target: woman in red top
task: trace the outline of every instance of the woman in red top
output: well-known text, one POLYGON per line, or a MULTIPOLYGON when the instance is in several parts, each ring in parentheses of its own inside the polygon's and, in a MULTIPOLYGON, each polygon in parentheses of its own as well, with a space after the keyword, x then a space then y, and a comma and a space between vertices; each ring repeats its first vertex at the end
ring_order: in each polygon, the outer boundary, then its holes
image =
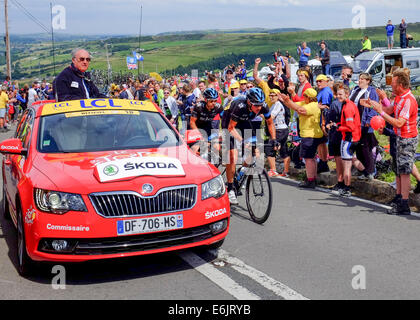
POLYGON ((342 133, 341 152, 341 156, 343 164, 343 175, 345 187, 339 191, 341 196, 351 196, 350 186, 351 184, 351 171, 354 151, 361 137, 361 124, 359 112, 357 106, 349 99, 350 89, 342 83, 337 90, 337 99, 343 104, 342 109, 340 127, 337 129, 342 133))
POLYGON ((293 83, 289 83, 288 90, 288 91, 291 95, 293 102, 297 102, 304 101, 304 97, 303 95, 306 90, 312 87, 309 81, 309 77, 310 77, 309 73, 305 70, 300 68, 297 72, 298 79, 300 84, 297 93, 296 90, 295 86, 293 83))

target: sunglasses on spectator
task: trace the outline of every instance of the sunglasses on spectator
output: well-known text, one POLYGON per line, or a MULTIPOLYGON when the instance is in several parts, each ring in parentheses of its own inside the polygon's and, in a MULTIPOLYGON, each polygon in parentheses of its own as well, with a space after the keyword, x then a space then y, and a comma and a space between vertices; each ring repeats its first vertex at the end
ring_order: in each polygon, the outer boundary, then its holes
POLYGON ((78 58, 77 58, 79 62, 82 62, 86 60, 88 62, 92 61, 91 60, 91 58, 87 57, 88 58, 82 57, 78 58))
POLYGON ((164 94, 170 94, 170 92, 164 92, 164 94))

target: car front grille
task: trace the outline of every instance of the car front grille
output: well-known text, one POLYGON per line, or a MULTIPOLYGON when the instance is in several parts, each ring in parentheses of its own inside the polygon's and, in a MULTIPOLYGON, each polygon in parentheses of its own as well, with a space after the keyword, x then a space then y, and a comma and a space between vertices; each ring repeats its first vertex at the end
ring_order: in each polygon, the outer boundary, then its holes
POLYGON ((181 186, 161 189, 156 195, 148 197, 142 196, 138 193, 129 191, 123 192, 112 192, 96 193, 88 195, 97 213, 105 218, 122 217, 130 217, 154 214, 177 212, 192 209, 196 203, 197 195, 197 185, 190 185, 188 186, 181 186))
POLYGON ((203 241, 215 236, 211 231, 209 225, 205 225, 192 228, 146 234, 108 238, 84 239, 65 239, 72 243, 73 248, 71 252, 55 252, 48 243, 55 239, 44 239, 40 241, 38 251, 55 254, 78 255, 99 255, 137 252, 168 248, 176 246, 184 245, 203 241))

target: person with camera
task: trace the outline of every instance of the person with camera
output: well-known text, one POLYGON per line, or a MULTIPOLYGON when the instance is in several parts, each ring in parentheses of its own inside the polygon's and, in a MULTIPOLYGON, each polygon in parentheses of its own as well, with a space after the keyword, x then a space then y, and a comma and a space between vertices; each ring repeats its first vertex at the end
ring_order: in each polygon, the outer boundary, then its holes
POLYGON ((298 47, 297 51, 300 58, 299 63, 299 68, 306 67, 304 66, 308 65, 309 58, 311 55, 311 49, 308 47, 306 42, 302 42, 301 46, 298 47))
POLYGON ((350 90, 353 90, 356 86, 356 84, 352 81, 353 69, 351 66, 347 65, 342 67, 341 76, 342 82, 343 80, 344 85, 348 86, 350 90))

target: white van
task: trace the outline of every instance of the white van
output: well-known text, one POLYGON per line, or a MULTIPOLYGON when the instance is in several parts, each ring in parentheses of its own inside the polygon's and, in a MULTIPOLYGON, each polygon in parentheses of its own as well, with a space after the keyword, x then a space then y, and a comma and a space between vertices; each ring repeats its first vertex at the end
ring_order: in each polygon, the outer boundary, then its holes
POLYGON ((383 88, 390 84, 388 76, 388 84, 387 81, 387 76, 390 72, 392 67, 396 66, 404 68, 409 68, 411 72, 411 85, 413 90, 420 86, 420 48, 408 48, 404 49, 398 48, 391 49, 381 48, 376 48, 371 51, 362 53, 354 59, 352 66, 354 70, 353 77, 353 81, 357 82, 359 77, 360 73, 365 72, 372 75, 373 85, 383 88))

